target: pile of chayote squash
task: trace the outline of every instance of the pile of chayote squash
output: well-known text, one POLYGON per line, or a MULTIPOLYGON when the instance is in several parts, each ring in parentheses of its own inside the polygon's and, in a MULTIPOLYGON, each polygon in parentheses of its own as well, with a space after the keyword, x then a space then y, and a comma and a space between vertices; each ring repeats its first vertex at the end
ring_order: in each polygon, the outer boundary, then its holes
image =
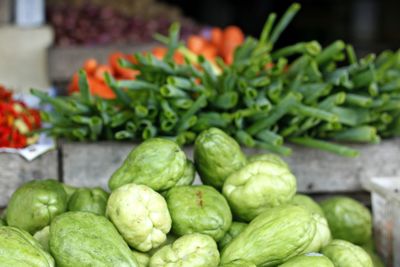
POLYGON ((194 163, 187 158, 181 148, 170 140, 158 138, 150 139, 136 147, 109 180, 110 194, 99 188, 74 188, 53 180, 38 180, 27 182, 15 191, 11 198, 0 227, 0 266, 14 267, 25 266, 72 266, 139 266, 202 267, 235 266, 332 267, 363 267, 382 266, 373 252, 371 234, 371 214, 361 203, 346 197, 336 197, 328 199, 318 204, 308 196, 296 194, 296 179, 284 161, 273 154, 256 155, 246 158, 236 141, 219 129, 211 128, 201 133, 196 140, 194 150, 194 163), (197 171, 204 185, 192 185, 197 171))

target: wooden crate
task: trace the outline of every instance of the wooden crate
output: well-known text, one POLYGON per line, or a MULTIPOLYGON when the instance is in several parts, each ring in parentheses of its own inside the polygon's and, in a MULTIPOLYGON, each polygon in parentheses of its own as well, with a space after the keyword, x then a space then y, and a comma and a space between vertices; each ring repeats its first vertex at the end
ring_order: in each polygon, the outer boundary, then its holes
POLYGON ((57 150, 52 150, 30 162, 29 162, 17 154, 0 153, 0 207, 5 207, 11 195, 19 186, 28 181, 35 179, 45 179, 47 178, 58 179, 58 154, 57 150))
MULTIPOLYGON (((297 178, 299 192, 314 194, 320 198, 322 194, 335 194, 339 193, 348 195, 353 193, 362 195, 361 179, 378 176, 393 176, 400 175, 399 161, 400 157, 400 139, 385 140, 379 145, 351 145, 360 150, 361 154, 359 158, 345 158, 321 151, 297 146, 292 146, 294 152, 292 156, 285 159, 289 164, 297 178)), ((135 145, 131 143, 105 142, 91 143, 75 143, 65 142, 61 144, 62 154, 62 177, 64 182, 76 186, 100 186, 107 189, 107 182, 111 175, 122 163, 125 158, 135 145)), ((251 149, 244 149, 247 155, 263 153, 263 150, 251 149)), ((192 159, 193 147, 186 147, 184 152, 192 159)), ((200 183, 197 178, 196 183, 200 183)))

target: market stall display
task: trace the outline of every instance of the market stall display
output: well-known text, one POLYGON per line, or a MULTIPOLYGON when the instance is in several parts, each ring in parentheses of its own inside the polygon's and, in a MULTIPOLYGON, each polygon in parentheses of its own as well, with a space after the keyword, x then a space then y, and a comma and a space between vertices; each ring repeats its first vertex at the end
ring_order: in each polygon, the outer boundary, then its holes
POLYGON ((139 71, 134 80, 118 80, 106 72, 104 79, 115 95, 115 99, 109 100, 93 97, 89 93, 91 86, 84 71, 80 71, 79 82, 80 94, 69 97, 51 98, 40 92, 32 91, 44 101, 53 104, 54 112, 45 113, 45 119, 53 125, 45 131, 57 137, 78 140, 144 140, 157 136, 164 136, 183 144, 191 144, 199 132, 213 126, 221 128, 233 136, 242 145, 262 148, 284 155, 291 155, 291 149, 284 145, 284 141, 328 151, 353 158, 358 155, 357 151, 332 142, 347 142, 378 143, 382 137, 398 136, 399 107, 398 80, 400 52, 385 51, 377 57, 372 54, 358 60, 351 46, 338 40, 323 50, 317 41, 303 42, 276 50, 274 45, 282 32, 299 9, 299 4, 293 4, 277 23, 275 13, 269 16, 260 39, 248 38, 235 51, 233 63, 229 65, 217 59, 215 63, 195 54, 179 42, 179 25, 172 25, 168 37, 157 35, 157 39, 167 46, 166 55, 161 59, 151 54, 135 54, 135 63, 123 59, 118 62, 124 67, 139 71), (180 53, 186 58, 184 62, 176 62, 175 53, 180 53))
MULTIPOLYGON (((261 188, 270 188, 271 199, 260 198, 255 189, 252 195, 242 195, 243 206, 251 199, 260 212, 254 218, 248 219, 248 224, 241 223, 231 206, 225 190, 221 191, 208 185, 177 185, 179 179, 168 180, 172 187, 166 188, 160 187, 156 181, 165 184, 162 176, 154 176, 154 172, 143 172, 140 177, 149 179, 135 180, 135 172, 126 172, 122 183, 116 185, 109 181, 113 189, 107 201, 105 215, 100 215, 78 208, 71 212, 69 203, 74 200, 77 188, 72 188, 55 181, 46 180, 25 184, 15 192, 6 213, 4 223, 9 226, 0 226, 0 256, 10 262, 21 259, 41 265, 46 260, 46 266, 79 266, 83 264, 96 264, 136 266, 162 266, 166 264, 179 264, 185 266, 278 266, 295 262, 309 261, 301 257, 323 257, 318 259, 326 264, 338 262, 345 267, 359 266, 372 267, 372 259, 362 247, 343 240, 331 240, 335 233, 334 222, 317 212, 307 204, 291 204, 292 197, 270 204, 273 198, 279 199, 279 188, 276 183, 296 189, 296 185, 280 178, 280 171, 290 172, 290 170, 279 162, 279 157, 266 155, 247 161, 239 168, 234 168, 221 178, 223 184, 222 188, 230 187, 232 177, 247 175, 244 187, 256 185, 261 188), (39 238, 41 243, 45 242, 45 232, 49 233, 48 251, 36 241, 29 241, 35 244, 36 253, 29 254, 24 240, 13 237, 6 242, 2 241, 10 237, 7 231, 16 231, 32 239, 29 233, 21 229, 26 229, 39 238), (255 164, 263 164, 263 171, 267 171, 272 179, 259 179, 260 174, 248 169, 255 164), (34 218, 27 229, 26 220, 14 219, 18 213, 22 216, 33 213, 43 214, 43 218, 34 218), (57 200, 38 206, 37 204, 46 194, 57 200), (23 253, 16 254, 10 251, 10 242, 23 253), (20 194, 29 187, 29 195, 20 194), (217 242, 223 242, 223 248, 218 248, 217 242), (18 205, 18 201, 23 203, 23 209, 18 205), (141 260, 149 264, 140 265, 141 260), (40 230, 48 226, 49 230, 40 230), (132 178, 138 183, 131 183, 132 178), (69 191, 70 198, 65 190, 69 191)), ((184 176, 180 160, 170 161, 180 149, 171 145, 164 147, 163 157, 155 161, 151 150, 158 151, 158 138, 151 138, 134 149, 117 172, 144 163, 149 170, 154 170, 166 164, 170 175, 184 176), (148 152, 138 154, 144 149, 148 152)), ((220 167, 212 154, 207 161, 207 155, 202 155, 202 160, 195 159, 196 170, 205 162, 209 164, 208 168, 216 170, 220 167)), ((103 204, 104 198, 91 198, 86 200, 94 205, 98 202, 103 204)), ((336 213, 335 221, 346 220, 346 213, 336 213)), ((353 219, 358 222, 363 215, 355 212, 353 219)), ((353 233, 345 232, 342 238, 349 239, 353 233)), ((225 142, 219 138, 214 138, 215 145, 225 142)), ((347 204, 358 209, 359 202, 347 204)), ((365 245, 371 241, 369 238, 358 245, 365 245)), ((230 145, 234 149, 237 145, 234 140, 230 145)), ((207 178, 200 174, 200 178, 207 182, 207 178)), ((366 224, 362 226, 369 229, 371 224, 366 224)), ((309 199, 314 206, 318 204, 309 199)))

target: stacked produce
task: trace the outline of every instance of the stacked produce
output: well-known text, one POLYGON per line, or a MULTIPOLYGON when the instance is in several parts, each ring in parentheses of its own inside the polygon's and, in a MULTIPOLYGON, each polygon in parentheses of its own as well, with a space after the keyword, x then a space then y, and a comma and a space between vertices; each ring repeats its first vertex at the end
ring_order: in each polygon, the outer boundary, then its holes
MULTIPOLYGON (((23 261, 28 266, 146 266, 229 267, 274 266, 367 267, 378 266, 361 246, 372 244, 371 229, 371 213, 360 203, 346 197, 337 197, 325 200, 321 205, 305 195, 296 194, 296 180, 289 168, 279 157, 273 154, 258 155, 247 159, 234 139, 219 129, 212 128, 201 133, 195 142, 194 163, 187 159, 180 147, 169 139, 151 138, 135 148, 109 180, 110 194, 99 188, 74 188, 53 180, 34 180, 23 185, 13 193, 5 215, 0 227, 0 266, 16 266, 23 261), (203 185, 192 185, 197 171, 202 181, 203 185)), ((372 247, 367 250, 377 259, 372 247)))
POLYGON ((180 144, 191 144, 202 130, 212 127, 219 127, 234 137, 241 145, 264 148, 279 154, 290 155, 291 149, 283 145, 285 140, 298 144, 325 150, 345 156, 357 156, 359 152, 329 141, 349 142, 378 143, 381 137, 399 136, 400 130, 400 86, 399 82, 400 64, 400 52, 385 51, 377 57, 372 54, 358 60, 351 46, 339 40, 323 49, 317 41, 301 42, 284 48, 274 49, 275 42, 299 9, 299 4, 293 4, 277 23, 275 14, 270 15, 259 39, 248 37, 243 44, 236 48, 232 65, 226 65, 222 59, 215 59, 216 63, 207 60, 201 56, 197 57, 179 42, 179 25, 172 25, 168 37, 158 35, 157 39, 166 44, 168 49, 162 61, 151 54, 135 54, 136 63, 126 60, 119 61, 122 66, 139 72, 135 80, 118 80, 106 73, 105 80, 117 97, 111 101, 90 96, 88 83, 85 79, 85 74, 81 73, 79 87, 80 95, 52 99, 35 90, 33 93, 54 106, 54 112, 45 113, 44 118, 53 125, 46 131, 55 136, 76 140, 144 140, 157 136, 163 136, 175 140, 180 144), (174 55, 177 51, 185 57, 184 65, 174 62, 174 55))
POLYGON ((14 99, 12 91, 6 89, 4 86, 0 85, 0 148, 23 148, 36 142, 38 138, 38 134, 33 134, 32 132, 39 129, 41 124, 40 115, 38 110, 30 108, 22 101, 14 99))

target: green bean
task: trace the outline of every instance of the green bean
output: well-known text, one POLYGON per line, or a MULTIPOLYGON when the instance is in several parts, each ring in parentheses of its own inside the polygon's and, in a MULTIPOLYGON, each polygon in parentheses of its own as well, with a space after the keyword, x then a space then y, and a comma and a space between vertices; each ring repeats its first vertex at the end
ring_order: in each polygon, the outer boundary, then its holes
POLYGON ((316 41, 313 41, 309 42, 302 42, 289 46, 280 49, 272 53, 271 57, 274 61, 282 57, 285 57, 290 56, 294 54, 307 54, 311 56, 316 56, 321 51, 321 47, 319 43, 316 41))
POLYGON ((356 106, 361 107, 369 107, 372 105, 373 101, 373 99, 372 98, 360 95, 352 94, 351 95, 350 93, 346 95, 346 98, 345 103, 356 106))
POLYGON ((275 27, 271 34, 269 41, 272 45, 273 46, 276 42, 281 34, 296 14, 300 9, 300 5, 297 3, 293 3, 287 10, 282 17, 275 27))
POLYGON ((283 140, 282 136, 279 135, 274 132, 268 130, 264 130, 256 134, 256 139, 257 138, 262 141, 266 142, 273 145, 280 146, 283 144, 283 140))
POLYGON ((336 41, 324 49, 317 55, 315 59, 319 65, 327 64, 330 61, 345 48, 345 44, 343 41, 339 40, 337 41, 336 41))
POLYGON ((337 132, 332 136, 332 138, 339 141, 354 142, 372 142, 377 139, 376 138, 377 134, 376 128, 368 126, 359 126, 361 127, 357 127, 337 132))
POLYGON ((184 98, 189 98, 187 94, 182 90, 181 90, 178 88, 169 84, 163 85, 165 86, 160 87, 160 94, 165 97, 172 98, 177 98, 175 97, 184 98))
POLYGON ((239 143, 247 147, 254 147, 255 145, 255 141, 251 135, 250 135, 246 132, 242 130, 238 130, 240 131, 236 131, 235 135, 236 141, 237 139, 239 143))
POLYGON ((263 45, 267 44, 273 25, 276 19, 276 15, 275 13, 271 13, 268 17, 268 18, 264 26, 259 39, 259 45, 263 45))
POLYGON ((239 96, 237 92, 233 91, 229 91, 217 96, 215 100, 211 103, 216 107, 225 110, 230 109, 236 106, 238 102, 239 96))
POLYGON ((305 146, 322 150, 334 153, 342 156, 349 157, 356 157, 360 154, 359 153, 358 151, 347 147, 336 144, 315 139, 307 137, 293 137, 289 139, 289 141, 299 145, 305 146))
POLYGON ((326 111, 325 110, 311 107, 300 104, 297 104, 293 111, 297 113, 297 111, 300 115, 308 117, 320 119, 329 122, 335 122, 339 120, 339 119, 336 115, 326 111))
POLYGON ((276 146, 266 142, 258 141, 256 139, 256 147, 258 147, 283 156, 289 156, 292 154, 292 150, 288 147, 284 146, 276 146))
POLYGON ((275 123, 283 116, 290 111, 298 100, 298 96, 292 93, 289 93, 280 103, 271 110, 270 115, 269 117, 265 119, 259 120, 254 123, 248 128, 247 132, 252 135, 256 134, 261 131, 269 128, 275 123))

